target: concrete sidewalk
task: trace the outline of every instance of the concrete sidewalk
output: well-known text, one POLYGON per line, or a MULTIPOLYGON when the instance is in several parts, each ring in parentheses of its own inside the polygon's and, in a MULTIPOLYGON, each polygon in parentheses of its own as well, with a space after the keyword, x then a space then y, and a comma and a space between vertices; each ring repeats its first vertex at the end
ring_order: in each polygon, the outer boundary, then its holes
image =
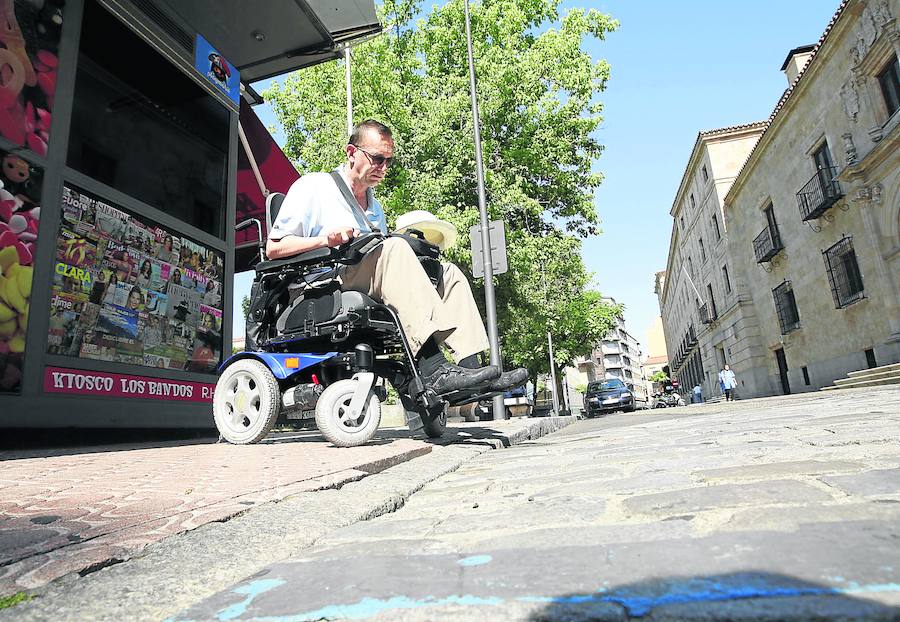
POLYGON ((437 442, 413 437, 406 429, 390 428, 381 430, 375 439, 363 447, 343 449, 333 447, 314 431, 280 434, 254 446, 237 446, 209 441, 194 441, 0 452, 0 597, 36 588, 69 574, 83 575, 137 556, 149 545, 207 524, 226 521, 256 507, 307 492, 334 489, 452 444, 485 448, 503 447, 551 431, 571 422, 570 418, 554 418, 454 424, 437 442))

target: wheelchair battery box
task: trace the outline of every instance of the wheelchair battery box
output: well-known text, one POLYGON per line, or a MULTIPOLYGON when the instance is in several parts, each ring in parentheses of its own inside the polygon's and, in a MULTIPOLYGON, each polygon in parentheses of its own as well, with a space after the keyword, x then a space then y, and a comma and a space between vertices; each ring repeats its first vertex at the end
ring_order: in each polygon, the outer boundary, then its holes
POLYGON ((279 333, 288 333, 303 330, 307 327, 334 319, 338 314, 341 308, 341 293, 338 282, 332 282, 322 287, 311 288, 304 291, 302 296, 295 299, 278 318, 276 326, 279 333))

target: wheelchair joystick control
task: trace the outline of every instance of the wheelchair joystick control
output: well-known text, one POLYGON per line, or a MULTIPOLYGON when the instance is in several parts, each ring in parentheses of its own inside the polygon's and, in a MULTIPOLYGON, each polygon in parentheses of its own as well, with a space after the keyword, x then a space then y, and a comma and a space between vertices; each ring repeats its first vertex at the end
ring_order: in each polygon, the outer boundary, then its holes
POLYGON ((354 350, 355 356, 355 364, 354 366, 357 371, 371 371, 374 365, 374 353, 373 349, 370 345, 362 343, 356 346, 354 350))

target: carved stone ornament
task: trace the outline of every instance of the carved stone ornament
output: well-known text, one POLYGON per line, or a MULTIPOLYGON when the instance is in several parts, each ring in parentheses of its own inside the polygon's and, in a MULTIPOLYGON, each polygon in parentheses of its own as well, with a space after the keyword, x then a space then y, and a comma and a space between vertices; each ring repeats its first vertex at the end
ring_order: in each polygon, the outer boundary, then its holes
POLYGON ((855 195, 853 198, 853 202, 867 201, 871 199, 871 193, 868 187, 863 186, 857 189, 855 195))
POLYGON ((881 204, 882 200, 882 193, 883 189, 881 184, 875 183, 871 188, 871 199, 873 203, 877 204, 881 204))
POLYGON ((841 88, 840 92, 843 109, 846 114, 852 121, 856 122, 860 107, 859 96, 855 82, 851 79, 846 82, 841 88))
POLYGON ((857 151, 851 133, 848 132, 841 135, 844 142, 845 154, 845 160, 848 165, 852 165, 856 164, 858 160, 857 155, 857 151))
POLYGON ((876 40, 878 35, 878 29, 868 5, 861 15, 858 24, 857 39, 855 45, 850 50, 854 64, 859 64, 865 57, 869 50, 876 40))
POLYGON ((893 18, 890 12, 888 0, 875 0, 871 5, 870 9, 875 23, 879 30, 893 18))

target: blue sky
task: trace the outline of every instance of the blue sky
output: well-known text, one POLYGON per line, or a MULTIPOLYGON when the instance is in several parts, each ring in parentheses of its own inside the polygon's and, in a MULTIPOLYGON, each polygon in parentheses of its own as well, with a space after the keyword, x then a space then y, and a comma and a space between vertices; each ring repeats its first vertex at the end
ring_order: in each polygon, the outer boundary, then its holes
MULTIPOLYGON (((756 0, 752 2, 635 0, 606 0, 591 2, 567 2, 565 6, 596 8, 617 18, 622 26, 604 42, 585 46, 593 58, 607 58, 613 70, 607 91, 599 96, 606 108, 599 136, 606 149, 597 166, 606 179, 595 195, 604 233, 584 241, 583 258, 601 292, 626 305, 625 318, 629 330, 641 341, 659 310, 653 290, 653 273, 665 268, 671 224, 668 213, 698 131, 766 119, 788 83, 779 69, 789 49, 817 41, 840 2, 836 0, 756 0)), ((235 336, 244 334, 239 299, 249 291, 250 273, 236 277, 235 336)), ((256 109, 266 125, 276 125, 272 113, 263 106, 256 109)), ((254 85, 259 91, 267 84, 254 85)))

